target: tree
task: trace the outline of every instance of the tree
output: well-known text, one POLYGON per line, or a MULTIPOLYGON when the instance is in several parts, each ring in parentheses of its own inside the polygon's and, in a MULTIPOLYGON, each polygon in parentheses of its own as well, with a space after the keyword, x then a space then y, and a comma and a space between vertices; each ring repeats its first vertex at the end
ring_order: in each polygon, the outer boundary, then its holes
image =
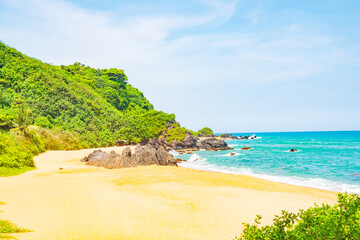
POLYGON ((205 127, 201 129, 198 131, 199 136, 200 134, 205 136, 209 136, 213 135, 213 131, 212 129, 208 127, 205 127))
POLYGON ((15 123, 17 127, 20 131, 26 135, 27 135, 29 126, 30 126, 31 122, 31 110, 24 105, 26 104, 21 104, 16 111, 16 121, 15 123))

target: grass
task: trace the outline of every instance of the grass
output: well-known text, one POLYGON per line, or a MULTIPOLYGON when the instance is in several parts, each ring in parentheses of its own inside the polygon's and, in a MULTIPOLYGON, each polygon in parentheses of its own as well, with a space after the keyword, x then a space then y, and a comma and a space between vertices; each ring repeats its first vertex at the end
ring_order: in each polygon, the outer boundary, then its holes
POLYGON ((0 177, 7 177, 21 174, 27 171, 33 170, 36 168, 34 167, 28 167, 12 168, 0 167, 0 177))
MULTIPOLYGON (((13 236, 10 235, 13 233, 20 233, 29 232, 30 230, 23 228, 19 227, 16 225, 6 220, 1 220, 0 218, 0 239, 17 239, 13 236)), ((4 202, 0 202, 0 205, 4 205, 5 204, 4 202)))
POLYGON ((12 233, 20 233, 29 232, 29 230, 27 229, 21 228, 14 224, 8 221, 4 220, 0 220, 0 239, 14 239, 16 238, 10 235, 12 233))

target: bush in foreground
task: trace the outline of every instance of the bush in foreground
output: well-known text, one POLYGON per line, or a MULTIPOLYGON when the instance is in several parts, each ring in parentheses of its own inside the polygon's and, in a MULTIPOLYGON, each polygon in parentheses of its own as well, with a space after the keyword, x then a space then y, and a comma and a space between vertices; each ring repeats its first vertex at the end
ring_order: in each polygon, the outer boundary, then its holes
POLYGON ((257 240, 278 239, 289 239, 293 240, 302 239, 355 239, 360 239, 360 197, 355 194, 344 194, 338 193, 338 203, 332 206, 327 204, 317 205, 306 210, 302 210, 297 214, 291 213, 286 211, 282 211, 282 215, 275 217, 272 225, 270 225, 259 227, 261 216, 257 215, 254 226, 244 222, 244 229, 242 235, 238 237, 234 239, 248 240, 259 239, 257 240))

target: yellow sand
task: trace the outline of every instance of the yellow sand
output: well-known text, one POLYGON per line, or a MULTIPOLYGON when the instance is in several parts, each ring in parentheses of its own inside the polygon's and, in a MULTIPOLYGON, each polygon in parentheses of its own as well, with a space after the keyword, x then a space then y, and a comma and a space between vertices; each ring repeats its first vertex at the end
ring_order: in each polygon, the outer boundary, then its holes
MULTIPOLYGON (((50 151, 34 158, 38 169, 19 176, 0 178, 0 200, 7 204, 0 207, 0 219, 7 219, 21 226, 35 231, 16 235, 20 239, 50 240, 55 239, 167 239, 231 239, 242 232, 242 222, 252 222, 257 213, 263 215, 263 222, 269 224, 274 215, 281 213, 282 209, 294 211, 311 206, 315 203, 335 203, 337 193, 272 182, 246 176, 206 172, 178 167, 160 166, 149 166, 112 170, 86 166, 78 160, 93 150, 81 150, 79 151, 50 151)), ((105 149, 121 152, 122 147, 105 149)))

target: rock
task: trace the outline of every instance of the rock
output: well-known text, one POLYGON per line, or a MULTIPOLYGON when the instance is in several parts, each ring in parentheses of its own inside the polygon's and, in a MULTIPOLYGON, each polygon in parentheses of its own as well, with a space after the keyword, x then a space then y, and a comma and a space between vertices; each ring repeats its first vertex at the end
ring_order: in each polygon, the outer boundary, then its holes
POLYGON ((295 152, 299 150, 297 150, 292 148, 290 151, 291 152, 295 152))
POLYGON ((90 160, 102 159, 107 153, 100 150, 96 150, 88 156, 83 158, 84 159, 79 160, 82 162, 88 162, 90 160))
POLYGON ((61 168, 60 166, 59 170, 63 170, 62 166, 61 168))
POLYGON ((232 156, 236 154, 237 153, 231 152, 230 155, 232 156))
POLYGON ((161 145, 166 146, 172 148, 176 150, 189 149, 193 149, 197 148, 196 145, 198 138, 193 136, 190 132, 186 131, 186 135, 182 141, 179 141, 176 139, 170 143, 165 142, 165 139, 164 142, 163 141, 161 145))
POLYGON ((118 140, 115 142, 115 146, 123 146, 127 144, 127 141, 125 140, 118 140))
POLYGON ((221 134, 220 137, 223 138, 230 139, 228 138, 233 139, 238 139, 238 137, 231 135, 233 134, 226 133, 225 134, 221 134))
POLYGON ((86 157, 80 161, 86 162, 87 165, 95 166, 99 166, 111 169, 116 168, 123 168, 132 167, 140 165, 150 165, 154 164, 161 165, 170 165, 177 166, 175 158, 171 154, 166 151, 164 147, 159 144, 156 140, 151 140, 144 146, 138 145, 135 150, 134 154, 132 154, 130 147, 125 148, 121 154, 117 154, 117 153, 113 151, 109 153, 104 152, 100 150, 96 150, 87 157, 86 157))
POLYGON ((194 137, 190 132, 186 131, 186 135, 182 141, 182 144, 183 142, 185 148, 196 148, 196 143, 198 139, 199 138, 194 137))
POLYGON ((191 151, 187 151, 189 152, 186 152, 186 154, 193 154, 195 153, 191 151))
POLYGON ((240 149, 244 150, 248 150, 252 148, 250 147, 243 147, 240 149))
POLYGON ((220 139, 214 138, 210 138, 206 139, 197 141, 196 146, 201 149, 212 149, 225 148, 227 147, 227 143, 224 141, 220 139))

